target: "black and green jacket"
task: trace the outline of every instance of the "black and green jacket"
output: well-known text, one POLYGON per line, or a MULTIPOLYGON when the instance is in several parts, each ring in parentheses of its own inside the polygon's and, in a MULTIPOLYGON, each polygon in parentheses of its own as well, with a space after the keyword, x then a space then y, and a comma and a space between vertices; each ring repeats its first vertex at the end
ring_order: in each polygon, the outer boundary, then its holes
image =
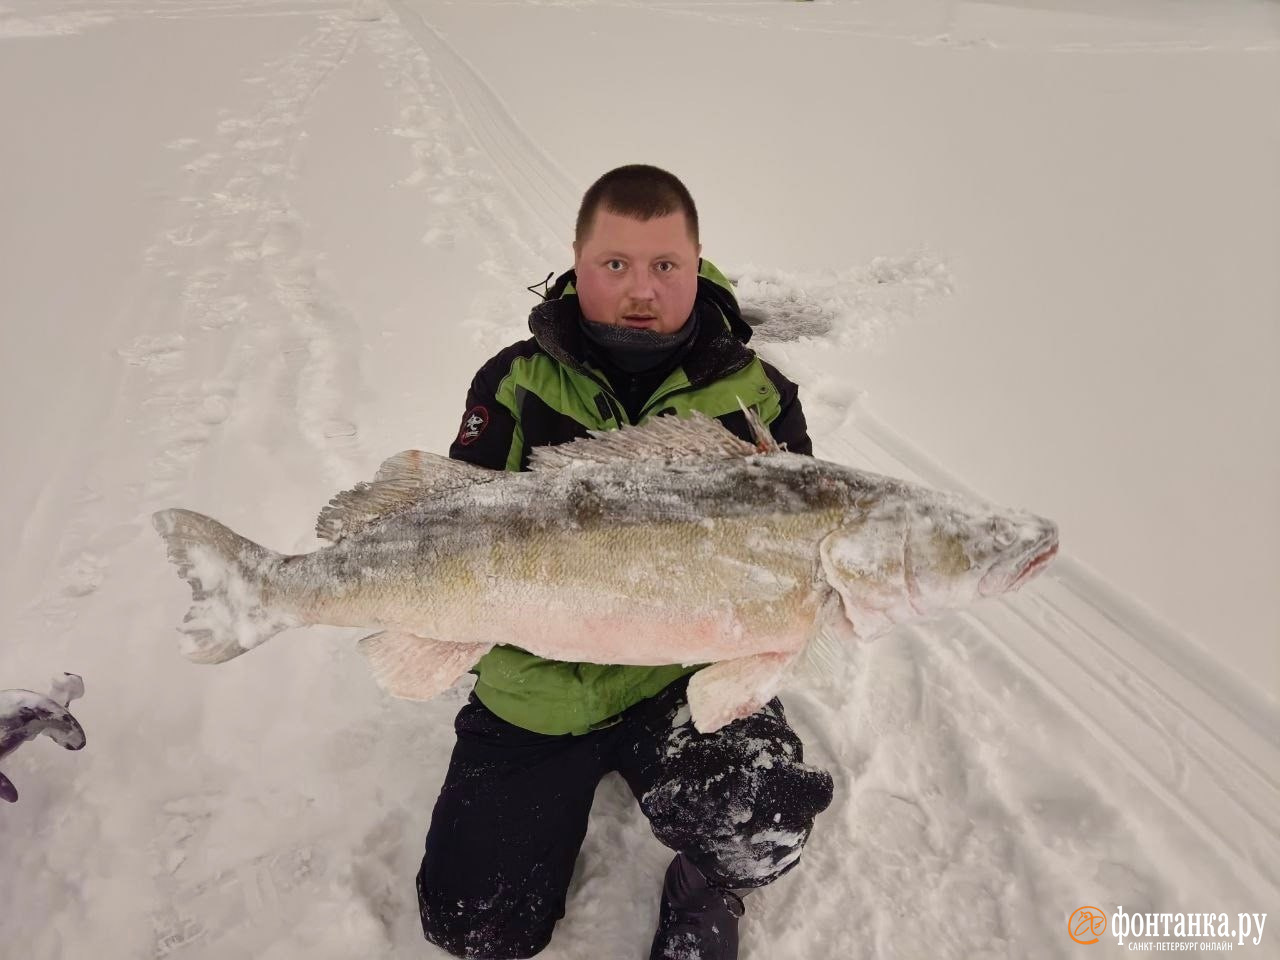
MULTIPOLYGON (((630 379, 602 358, 595 358, 580 328, 580 315, 572 270, 559 278, 529 317, 532 336, 501 351, 480 369, 470 386, 461 428, 450 449, 450 457, 494 469, 525 470, 533 447, 557 444, 588 436, 587 429, 610 429, 659 415, 686 415, 695 410, 717 419, 744 440, 753 440, 740 404, 754 408, 775 438, 794 453, 813 452, 796 386, 746 346, 752 331, 741 317, 731 284, 708 260, 701 261, 696 304, 698 330, 674 366, 645 381, 630 379)), ((492 712, 511 723, 543 734, 580 734, 609 724, 620 712, 698 668, 682 666, 617 666, 544 660, 509 644, 496 647, 476 664, 476 695, 492 712)))

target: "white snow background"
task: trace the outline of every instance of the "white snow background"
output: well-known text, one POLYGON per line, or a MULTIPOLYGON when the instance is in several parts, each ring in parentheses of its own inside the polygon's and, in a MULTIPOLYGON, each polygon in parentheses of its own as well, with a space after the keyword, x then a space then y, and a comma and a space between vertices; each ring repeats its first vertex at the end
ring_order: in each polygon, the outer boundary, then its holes
MULTIPOLYGON (((318 509, 403 447, 443 451, 457 428, 470 375, 494 350, 526 335, 527 285, 570 265, 570 227, 583 188, 618 163, 656 162, 683 177, 700 205, 706 254, 740 281, 743 304, 773 318, 753 344, 799 383, 819 456, 1031 508, 1060 522, 1064 555, 1024 592, 854 648, 830 687, 795 687, 783 698, 813 760, 834 772, 838 790, 797 870, 747 902, 744 958, 1073 958, 1117 953, 1115 939, 1080 947, 1066 933, 1074 909, 1270 914, 1256 957, 1280 954, 1280 290, 1280 4, 1242 0, 817 0, 543 0, 1 0, 0 5, 0 543, 0 687, 39 688, 64 669, 84 676, 86 749, 73 755, 42 738, 3 761, 22 798, 0 810, 0 955, 7 958, 313 959, 443 957, 421 937, 412 882, 466 684, 428 705, 392 701, 377 690, 347 630, 308 629, 217 668, 185 662, 174 630, 190 602, 147 518, 162 506, 196 508, 276 550, 309 551, 318 509)), ((667 859, 618 778, 602 783, 567 909, 547 958, 643 958, 667 859)))

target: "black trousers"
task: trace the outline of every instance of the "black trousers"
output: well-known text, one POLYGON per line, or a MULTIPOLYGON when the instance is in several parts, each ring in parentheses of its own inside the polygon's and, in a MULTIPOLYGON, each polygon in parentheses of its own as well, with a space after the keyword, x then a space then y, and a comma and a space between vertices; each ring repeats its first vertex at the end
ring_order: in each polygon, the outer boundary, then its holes
POLYGON ((499 720, 472 695, 455 720, 457 740, 426 839, 426 853, 416 882, 425 937, 455 956, 499 960, 533 957, 549 943, 556 922, 564 916, 565 900, 598 782, 612 770, 622 774, 661 843, 688 856, 713 883, 738 889, 764 886, 795 866, 817 815, 831 803, 833 786, 829 773, 803 763, 803 745, 786 722, 781 703, 776 698, 755 714, 705 736, 694 730, 685 698, 686 678, 624 712, 616 724, 584 735, 545 736, 499 720))

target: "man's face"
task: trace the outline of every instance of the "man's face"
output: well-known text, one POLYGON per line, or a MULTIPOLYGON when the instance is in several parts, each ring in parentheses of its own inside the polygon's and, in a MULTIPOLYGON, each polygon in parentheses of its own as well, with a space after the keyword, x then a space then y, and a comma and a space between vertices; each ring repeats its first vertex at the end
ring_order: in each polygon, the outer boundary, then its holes
POLYGON ((701 246, 691 238, 684 211, 644 221, 625 217, 601 208, 596 211, 591 229, 583 241, 574 245, 578 300, 584 315, 591 322, 648 329, 664 335, 679 331, 691 314, 697 291, 697 278, 701 246))

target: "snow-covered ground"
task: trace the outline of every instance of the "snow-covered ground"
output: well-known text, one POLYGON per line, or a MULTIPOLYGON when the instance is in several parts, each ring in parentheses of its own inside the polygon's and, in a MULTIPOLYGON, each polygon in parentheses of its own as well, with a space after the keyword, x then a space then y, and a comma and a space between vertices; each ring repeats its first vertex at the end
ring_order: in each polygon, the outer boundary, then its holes
MULTIPOLYGON (((0 529, 0 687, 37 687, 64 669, 84 675, 86 750, 69 755, 42 739, 3 761, 22 798, 0 812, 0 955, 30 958, 318 958, 442 956, 420 938, 412 881, 463 689, 426 705, 389 701, 374 686, 347 630, 308 630, 214 669, 182 660, 173 630, 189 602, 147 520, 161 506, 201 509, 275 549, 307 551, 318 508, 398 449, 448 445, 473 371, 494 349, 523 335, 529 284, 566 265, 575 203, 594 176, 621 162, 656 162, 683 176, 700 204, 707 255, 740 280, 744 303, 803 321, 808 339, 766 326, 756 346, 801 384, 819 455, 1028 507, 1060 521, 1064 553, 1052 572, 1020 594, 856 648, 831 686, 794 688, 785 699, 815 761, 834 771, 838 792, 798 870, 748 902, 744 957, 1066 957, 1121 948, 1072 944, 1066 922, 1076 908, 1276 914, 1280 900, 1280 278, 1280 4, 1224 0, 1022 0, 1018 2, 499 0, 0 0, 0 450, 4 451, 0 529)), ((566 917, 545 956, 579 960, 644 955, 666 858, 618 779, 602 784, 566 917)), ((1280 956, 1280 931, 1266 929, 1250 956, 1280 956)))

